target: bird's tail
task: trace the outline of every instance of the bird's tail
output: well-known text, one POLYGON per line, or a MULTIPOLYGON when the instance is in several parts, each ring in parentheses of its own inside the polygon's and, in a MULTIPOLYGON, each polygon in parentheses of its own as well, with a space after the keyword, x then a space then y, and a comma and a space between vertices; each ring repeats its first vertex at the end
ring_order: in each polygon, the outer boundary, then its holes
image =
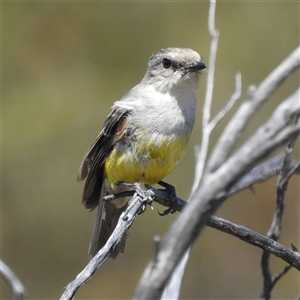
MULTIPOLYGON (((99 200, 99 202, 96 220, 93 233, 90 244, 89 251, 89 259, 92 259, 97 252, 104 246, 109 238, 113 232, 117 224, 121 214, 126 210, 128 203, 126 203, 122 208, 116 208, 115 205, 108 201, 99 200)), ((120 253, 124 253, 126 239, 127 237, 127 233, 125 233, 118 244, 110 255, 111 258, 115 259, 120 253)))

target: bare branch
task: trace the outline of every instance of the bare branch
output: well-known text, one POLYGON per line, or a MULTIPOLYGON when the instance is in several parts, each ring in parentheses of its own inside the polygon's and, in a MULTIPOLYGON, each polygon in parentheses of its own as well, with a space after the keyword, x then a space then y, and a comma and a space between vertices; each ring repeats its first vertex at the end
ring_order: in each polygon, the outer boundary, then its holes
POLYGON ((184 273, 185 268, 188 261, 190 250, 189 252, 190 248, 184 255, 182 259, 180 261, 178 265, 175 269, 169 281, 164 289, 161 299, 179 299, 179 295, 182 281, 184 273))
MULTIPOLYGON (((250 187, 256 183, 261 182, 275 175, 280 173, 283 164, 285 159, 285 153, 280 153, 280 154, 257 166, 244 176, 235 183, 227 192, 227 196, 234 194, 238 192, 243 189, 250 187)), ((300 173, 300 162, 293 159, 290 163, 290 170, 295 169, 295 173, 300 173)))
MULTIPOLYGON (((211 43, 211 47, 209 63, 208 76, 206 95, 203 112, 203 130, 201 147, 200 152, 196 152, 197 162, 197 166, 195 172, 195 176, 198 180, 195 180, 192 188, 192 192, 196 189, 199 184, 202 177, 203 172, 209 144, 209 137, 214 125, 210 123, 210 117, 212 98, 214 82, 214 76, 216 56, 218 45, 218 40, 219 34, 215 28, 215 16, 216 2, 215 0, 211 0, 210 5, 208 23, 209 31, 212 39, 211 43)), ((170 279, 165 287, 164 293, 164 297, 174 298, 177 291, 177 299, 179 294, 180 285, 178 285, 179 281, 181 282, 186 263, 187 263, 189 255, 189 251, 186 251, 185 255, 183 256, 174 273, 170 279), (174 286, 174 282, 178 283, 177 284, 177 288, 175 293, 174 286), (171 291, 174 291, 173 295, 171 291)))
POLYGON ((300 47, 292 52, 290 56, 283 61, 257 88, 251 87, 247 98, 243 104, 240 107, 223 132, 209 160, 206 173, 216 170, 226 159, 242 132, 253 116, 282 82, 296 69, 300 66, 300 47))
POLYGON ((219 33, 215 28, 215 18, 216 2, 215 0, 211 0, 210 3, 208 23, 208 27, 211 38, 211 44, 210 53, 209 64, 206 94, 204 103, 203 114, 203 127, 205 128, 208 124, 210 120, 210 116, 213 92, 214 82, 215 64, 218 45, 219 33))
POLYGON ((273 281, 273 287, 277 282, 278 280, 290 270, 291 267, 292 266, 288 265, 286 266, 278 273, 274 276, 273 281))
MULTIPOLYGON (((210 227, 234 236, 250 244, 260 248, 274 255, 283 260, 293 267, 300 270, 300 255, 296 248, 292 247, 292 250, 280 244, 268 237, 264 236, 245 227, 213 215, 209 215, 207 218, 208 220, 206 225, 210 227)), ((265 173, 272 176, 281 171, 285 155, 281 154, 261 165, 260 172, 254 171, 255 174, 265 173), (270 165, 273 172, 267 172, 270 165)), ((160 204, 166 206, 170 206, 172 202, 166 192, 162 190, 157 190, 150 188, 155 198, 154 200, 160 204)), ((289 170, 296 170, 300 175, 299 161, 293 161, 289 163, 289 170), (297 165, 299 170, 295 169, 297 165)), ((177 205, 178 211, 182 211, 187 202, 177 197, 177 205)), ((264 174, 262 177, 258 176, 258 179, 266 180, 267 179, 264 174)), ((275 275, 274 280, 278 280, 275 275)))
POLYGON ((291 266, 292 265, 288 265, 284 267, 282 271, 280 271, 272 280, 272 277, 269 266, 269 260, 270 254, 271 253, 266 250, 264 250, 262 255, 261 264, 264 281, 263 288, 263 290, 259 298, 259 299, 263 299, 266 300, 271 298, 271 292, 277 281, 286 273, 290 270, 291 266))
MULTIPOLYGON (((298 134, 294 134, 288 144, 286 148, 286 152, 283 164, 278 181, 277 186, 277 193, 276 206, 271 226, 267 234, 267 236, 275 241, 279 239, 281 232, 281 226, 285 203, 285 194, 290 176, 295 172, 297 166, 291 169, 290 168, 290 163, 292 160, 292 155, 293 147, 297 138, 298 134)), ((272 290, 278 280, 289 270, 289 266, 284 268, 285 269, 281 272, 273 279, 272 278, 269 266, 269 259, 270 253, 266 250, 263 251, 261 262, 261 266, 264 280, 263 289, 260 298, 266 299, 270 299, 272 290)), ((299 113, 296 119, 296 124, 299 123, 299 113)))
POLYGON ((215 128, 220 121, 224 118, 234 105, 241 95, 242 84, 241 83, 241 74, 237 72, 235 82, 236 84, 235 91, 232 95, 229 101, 226 105, 214 118, 210 123, 209 125, 210 129, 210 133, 215 128))
MULTIPOLYGON (((296 269, 300 270, 300 256, 299 252, 295 249, 290 250, 290 249, 278 243, 272 239, 268 237, 262 235, 243 226, 234 223, 216 216, 208 215, 206 220, 208 220, 206 225, 210 227, 234 236, 250 244, 260 248, 280 258, 296 269)), ((167 198, 169 196, 163 192, 165 191, 159 191, 151 188, 155 197, 154 201, 166 206, 171 205, 171 200, 167 198)), ((183 200, 177 197, 178 205, 178 211, 182 211, 184 206, 188 203, 183 200)), ((282 167, 282 155, 278 156, 280 162, 282 167)), ((290 168, 294 168, 295 164, 291 164, 290 168)), ((280 170, 275 169, 277 173, 280 170)))
POLYGON ((280 236, 281 232, 281 227, 282 219, 285 203, 285 194, 287 187, 288 180, 290 177, 295 171, 297 166, 290 170, 289 167, 291 159, 291 153, 288 145, 287 150, 287 151, 282 169, 282 171, 279 177, 277 185, 277 200, 276 207, 271 226, 267 234, 267 236, 275 240, 278 240, 280 236))
POLYGON ((12 292, 14 300, 22 300, 25 292, 25 289, 22 283, 21 282, 11 269, 1 260, 0 261, 0 269, 1 275, 5 281, 6 281, 10 288, 12 292))
POLYGON ((215 64, 218 45, 219 33, 215 28, 215 16, 216 2, 215 0, 211 0, 210 3, 208 23, 209 32, 211 37, 211 46, 210 51, 209 66, 208 71, 206 93, 203 110, 203 117, 202 138, 200 151, 196 150, 196 158, 197 164, 195 170, 195 178, 192 189, 192 194, 200 183, 202 176, 205 164, 205 162, 208 150, 209 142, 210 130, 209 125, 212 99, 214 83, 215 64))
POLYGON ((247 227, 236 224, 216 216, 211 216, 207 224, 210 227, 214 228, 223 232, 234 236, 250 244, 260 248, 270 253, 283 260, 293 267, 300 271, 300 253, 296 251, 290 249, 268 237, 267 237, 249 229, 247 227))
POLYGON ((107 242, 104 247, 99 250, 99 251, 83 270, 83 271, 76 276, 75 280, 68 284, 60 300, 68 300, 73 299, 76 294, 80 288, 90 280, 93 275, 100 266, 113 251, 115 247, 119 242, 126 231, 129 229, 138 213, 140 212, 143 205, 149 201, 149 194, 141 189, 139 189, 130 200, 127 209, 122 213, 120 217, 117 225, 114 231, 107 242))
MULTIPOLYGON (((285 157, 285 153, 281 153, 261 164, 257 166, 248 173, 241 178, 232 186, 228 189, 224 195, 228 197, 239 192, 244 189, 252 187, 255 184, 266 180, 275 175, 281 172, 285 157)), ((169 198, 169 194, 164 190, 159 190, 149 187, 149 190, 152 190, 154 199, 154 201, 164 206, 169 207, 173 204, 172 203, 169 198)), ((300 161, 292 160, 291 162, 290 160, 289 171, 294 170, 294 173, 300 174, 300 161)), ((178 197, 177 198, 177 210, 181 211, 186 203, 185 201, 178 197)))
MULTIPOLYGON (((194 241, 204 227, 208 220, 205 211, 212 213, 216 210, 225 199, 226 191, 231 186, 255 164, 271 152, 290 139, 294 134, 300 130, 300 126, 289 125, 290 120, 300 111, 299 98, 299 89, 294 94, 284 101, 275 111, 271 117, 264 125, 260 127, 252 137, 224 163, 215 172, 208 174, 202 184, 191 196, 189 205, 186 206, 182 213, 175 221, 162 241, 156 262, 151 262, 149 266, 145 271, 135 295, 135 299, 148 298, 159 298, 165 285, 168 280, 170 275, 187 249, 194 241)), ((251 100, 257 102, 256 98, 251 100)))

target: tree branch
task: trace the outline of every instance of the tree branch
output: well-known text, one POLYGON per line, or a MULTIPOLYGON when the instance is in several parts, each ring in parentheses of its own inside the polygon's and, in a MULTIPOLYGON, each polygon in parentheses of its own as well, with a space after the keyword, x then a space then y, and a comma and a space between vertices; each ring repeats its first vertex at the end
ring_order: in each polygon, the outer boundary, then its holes
MULTIPOLYGON (((244 176, 231 187, 223 196, 227 197, 231 196, 239 192, 244 189, 252 187, 255 184, 266 180, 277 174, 279 174, 282 168, 283 162, 285 157, 285 153, 281 153, 276 156, 261 164, 256 167, 244 176)), ((158 189, 154 189, 153 187, 149 187, 149 190, 152 191, 152 196, 155 197, 154 201, 166 207, 171 207, 172 203, 170 199, 169 194, 166 190, 158 189)), ((292 160, 289 164, 289 171, 294 170, 294 173, 300 174, 300 161, 292 160)), ((177 210, 181 212, 184 206, 188 203, 177 196, 177 210)))
POLYGON ((22 300, 25 292, 25 289, 22 283, 21 282, 11 269, 1 260, 0 261, 0 271, 1 275, 5 281, 6 281, 10 288, 12 292, 14 300, 22 300))
POLYGON ((299 47, 293 51, 288 58, 287 58, 256 88, 253 86, 249 88, 248 96, 245 101, 240 107, 226 127, 219 139, 208 161, 206 173, 215 171, 226 159, 239 138, 242 132, 251 119, 258 110, 278 87, 280 84, 300 66, 300 47, 299 47))
POLYGON ((210 227, 214 228, 223 232, 234 236, 249 244, 253 245, 262 249, 269 253, 270 253, 283 260, 293 267, 300 271, 300 252, 292 250, 277 242, 270 238, 260 234, 245 227, 228 221, 216 216, 211 216, 207 224, 210 227))
MULTIPOLYGON (((206 225, 210 227, 234 236, 250 244, 260 248, 280 258, 293 267, 300 270, 300 257, 299 253, 296 249, 291 250, 268 237, 262 235, 245 227, 213 215, 207 215, 208 220, 206 225)), ((240 191, 241 186, 247 187, 248 183, 250 186, 262 180, 265 180, 278 173, 281 171, 284 159, 284 154, 282 153, 259 166, 249 173, 258 174, 257 181, 254 180, 255 176, 249 175, 245 175, 247 184, 237 184, 237 187, 231 188, 236 192, 240 191), (251 182, 248 177, 252 177, 251 182), (271 172, 267 171, 271 169, 271 172)), ((154 201, 160 204, 168 207, 172 205, 172 202, 169 197, 168 193, 164 190, 157 190, 150 187, 150 189, 153 193, 154 201)), ((289 161, 287 172, 294 170, 300 175, 300 161, 289 161)), ((177 205, 178 211, 182 211, 187 202, 177 197, 177 205)), ((230 191, 228 195, 232 195, 230 191)))
POLYGON ((79 273, 73 281, 67 285, 63 294, 60 300, 68 300, 73 299, 76 294, 80 288, 90 280, 93 275, 100 266, 113 251, 115 247, 119 242, 124 234, 129 228, 132 224, 135 218, 141 210, 143 206, 147 203, 152 200, 147 192, 143 190, 140 186, 136 185, 136 191, 134 195, 130 200, 127 209, 122 213, 120 217, 117 225, 114 231, 107 242, 104 247, 99 250, 99 251, 88 264, 81 273, 79 273))
MULTIPOLYGON (((285 203, 285 194, 287 189, 288 181, 291 176, 296 170, 297 166, 294 166, 294 168, 290 169, 290 163, 292 160, 292 154, 294 145, 298 135, 294 135, 289 142, 287 146, 285 155, 284 160, 280 174, 277 185, 277 191, 276 206, 271 226, 267 234, 267 236, 275 241, 279 239, 281 232, 281 226, 285 203)), ((269 260, 270 254, 268 250, 264 250, 262 255, 261 264, 262 271, 264 280, 263 289, 261 293, 260 299, 271 299, 271 292, 275 285, 278 280, 290 269, 290 266, 286 266, 283 271, 278 274, 272 279, 271 273, 269 267, 269 260)), ((296 119, 296 125, 299 121, 299 113, 296 119)))
POLYGON ((215 28, 215 17, 216 1, 212 0, 210 2, 208 22, 208 28, 211 38, 211 42, 209 62, 209 66, 207 74, 207 81, 206 92, 203 109, 202 135, 202 138, 200 150, 196 149, 197 167, 195 170, 195 178, 192 189, 192 193, 194 192, 201 180, 205 164, 209 143, 209 138, 211 131, 211 127, 209 126, 211 110, 212 99, 214 84, 215 63, 216 59, 218 45, 219 33, 215 28))
MULTIPOLYGON (((187 249, 201 232, 207 222, 207 216, 204 212, 214 213, 216 210, 226 198, 226 191, 255 164, 260 160, 286 142, 300 129, 299 124, 295 125, 289 125, 289 123, 294 116, 299 113, 300 108, 299 103, 299 89, 295 93, 278 106, 269 120, 257 130, 255 134, 246 142, 226 161, 214 172, 207 174, 203 180, 202 185, 197 188, 190 198, 190 202, 172 225, 170 229, 161 243, 161 247, 155 262, 150 262, 143 275, 134 297, 135 299, 154 298, 160 298, 162 291, 172 272, 187 249)), ((251 102, 257 103, 256 110, 271 92, 270 88, 259 88, 259 92, 254 93, 251 102)), ((299 65, 300 60, 299 56, 292 55, 288 64, 291 69, 295 69, 295 65, 299 65)), ((287 76, 286 69, 280 66, 276 70, 277 76, 284 78, 287 76), (284 72, 282 76, 277 73, 284 72)), ((278 84, 279 81, 273 78, 273 72, 269 77, 278 84)), ((232 122, 236 121, 241 123, 240 120, 233 120, 232 122)), ((286 60, 282 64, 286 66, 286 60)))

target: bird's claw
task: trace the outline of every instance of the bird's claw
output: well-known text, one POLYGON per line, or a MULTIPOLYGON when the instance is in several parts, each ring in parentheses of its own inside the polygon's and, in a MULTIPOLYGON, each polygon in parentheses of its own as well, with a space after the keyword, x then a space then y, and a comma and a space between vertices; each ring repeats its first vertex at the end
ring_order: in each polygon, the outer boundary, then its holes
POLYGON ((170 213, 173 214, 179 209, 177 209, 178 207, 176 194, 175 187, 163 181, 159 181, 158 184, 164 187, 168 194, 169 194, 169 198, 171 201, 171 206, 162 213, 158 212, 160 216, 164 216, 170 214, 170 213))
POLYGON ((164 211, 163 212, 163 213, 158 212, 159 215, 161 216, 165 216, 169 214, 169 213, 174 214, 177 210, 172 207, 169 208, 164 211))

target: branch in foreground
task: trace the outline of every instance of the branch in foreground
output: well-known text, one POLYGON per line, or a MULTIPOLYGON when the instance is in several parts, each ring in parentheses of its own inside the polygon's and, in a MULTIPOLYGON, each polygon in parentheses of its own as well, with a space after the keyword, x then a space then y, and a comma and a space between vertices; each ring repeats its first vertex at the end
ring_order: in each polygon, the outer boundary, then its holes
MULTIPOLYGON (((285 152, 279 154, 265 162, 257 166, 244 176, 227 191, 227 196, 234 194, 238 192, 243 189, 250 187, 256 183, 261 182, 268 179, 273 176, 279 174, 282 168, 285 158, 285 152)), ((295 173, 300 174, 300 161, 292 160, 289 163, 289 170, 295 169, 295 173)))
POLYGON ((172 272, 187 249, 195 240, 207 223, 207 216, 204 211, 213 214, 225 199, 226 190, 228 189, 254 165, 280 146, 287 142, 294 134, 300 130, 299 124, 295 125, 289 125, 293 117, 300 112, 299 99, 299 90, 298 90, 282 103, 277 108, 267 122, 257 130, 255 134, 247 141, 225 162, 214 172, 209 174, 204 178, 201 186, 194 192, 190 198, 189 205, 186 206, 182 213, 173 223, 161 243, 161 249, 158 254, 156 261, 149 264, 143 275, 135 295, 135 299, 148 298, 160 298, 162 291, 172 272))
MULTIPOLYGON (((235 224, 231 222, 215 216, 210 216, 210 217, 206 225, 213 228, 232 235, 250 244, 258 247, 282 259, 291 265, 293 265, 295 261, 299 260, 298 252, 294 250, 292 251, 284 246, 271 240, 271 239, 253 231, 243 226, 235 224)), ((281 172, 284 162, 286 161, 285 156, 285 152, 283 152, 256 167, 243 177, 227 192, 226 197, 230 196, 248 187, 250 187, 256 183, 263 181, 281 172)), ((172 203, 168 198, 168 194, 163 190, 155 190, 151 188, 154 192, 156 196, 154 201, 162 205, 169 207, 172 203)), ((300 161, 293 160, 289 160, 285 166, 287 174, 293 172, 300 174, 300 161)), ((178 211, 181 211, 186 203, 185 201, 177 197, 177 205, 178 211)))
POLYGON ((206 173, 216 170, 224 161, 227 157, 246 126, 254 115, 258 110, 285 79, 300 66, 300 55, 299 57, 300 47, 297 47, 284 61, 256 88, 252 86, 249 90, 247 99, 245 101, 239 108, 226 127, 218 141, 212 153, 208 163, 206 173))
POLYGON ((120 217, 117 225, 114 231, 107 242, 104 247, 99 250, 99 251, 88 264, 81 273, 76 276, 75 280, 68 284, 60 300, 68 300, 73 299, 76 294, 80 288, 90 280, 93 275, 100 266, 113 251, 115 247, 119 242, 124 234, 129 228, 132 224, 135 218, 147 202, 152 200, 147 193, 147 191, 143 191, 137 184, 136 186, 137 190, 134 195, 130 200, 127 209, 122 213, 120 217))
POLYGON ((180 290, 182 281, 184 275, 185 267, 188 261, 190 251, 187 251, 183 257, 180 261, 178 265, 175 269, 170 279, 170 280, 166 286, 162 295, 161 299, 179 299, 180 290))
MULTIPOLYGON (((275 175, 280 173, 285 157, 285 153, 283 152, 270 159, 263 163, 257 166, 252 170, 235 183, 223 196, 229 197, 237 193, 246 188, 251 188, 255 184, 266 180, 270 178, 275 175)), ((159 189, 159 190, 149 187, 149 190, 152 190, 153 196, 155 195, 154 201, 166 207, 170 207, 171 205, 169 198, 169 194, 164 190, 159 189)), ((294 160, 289 161, 289 170, 295 170, 294 173, 300 174, 300 161, 294 160)), ((178 197, 177 198, 177 210, 181 212, 186 202, 178 197)))

